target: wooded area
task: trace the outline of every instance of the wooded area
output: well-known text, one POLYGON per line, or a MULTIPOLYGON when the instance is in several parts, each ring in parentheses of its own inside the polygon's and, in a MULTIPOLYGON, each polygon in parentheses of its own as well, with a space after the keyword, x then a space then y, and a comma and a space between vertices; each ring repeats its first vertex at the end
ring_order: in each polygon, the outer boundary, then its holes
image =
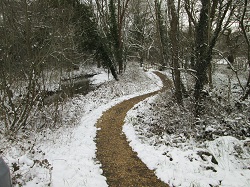
MULTIPOLYGON (((53 81, 53 77, 58 73, 60 78, 63 73, 73 71, 81 66, 86 67, 94 65, 108 69, 116 80, 119 81, 119 77, 126 69, 126 64, 136 60, 141 66, 155 66, 160 70, 171 69, 175 89, 174 93, 176 101, 179 105, 183 105, 183 97, 192 97, 195 105, 194 115, 198 117, 202 111, 201 109, 202 103, 206 98, 205 90, 213 87, 212 74, 214 67, 213 59, 225 59, 230 69, 238 76, 239 69, 250 69, 250 37, 249 32, 250 6, 248 0, 206 0, 124 0, 90 0, 86 1, 76 0, 1 0, 0 5, 0 118, 0 131, 7 135, 15 134, 21 129, 31 124, 31 116, 35 114, 45 106, 44 100, 49 95, 48 81, 53 81), (182 72, 188 72, 195 78, 191 89, 185 87, 182 81, 182 72)), ((242 100, 248 99, 250 92, 250 71, 245 85, 240 83, 242 91, 240 96, 242 100)), ((62 79, 58 82, 60 90, 62 87, 62 79)), ((52 104, 57 105, 60 100, 52 104)))

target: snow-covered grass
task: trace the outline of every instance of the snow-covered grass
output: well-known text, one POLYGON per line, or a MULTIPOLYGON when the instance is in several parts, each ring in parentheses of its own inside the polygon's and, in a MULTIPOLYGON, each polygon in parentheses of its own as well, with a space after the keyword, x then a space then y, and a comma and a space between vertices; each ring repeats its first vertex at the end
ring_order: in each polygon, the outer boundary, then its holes
MULTIPOLYGON (((142 160, 150 169, 155 170, 156 175, 162 180, 172 186, 183 186, 181 187, 198 186, 206 187, 215 186, 236 187, 241 186, 247 187, 250 183, 250 153, 250 139, 239 140, 231 136, 221 136, 211 141, 205 139, 198 141, 192 137, 193 132, 185 125, 188 121, 178 118, 179 113, 175 113, 177 120, 171 124, 164 124, 165 126, 161 126, 157 123, 163 122, 156 119, 161 117, 157 116, 152 117, 152 114, 149 109, 154 110, 148 103, 156 103, 157 97, 153 97, 139 104, 127 114, 126 123, 123 130, 127 137, 130 144, 142 160), (138 116, 142 121, 138 120, 138 116), (144 119, 140 118, 142 115, 144 119), (171 126, 173 127, 164 127, 166 126, 171 126)), ((170 108, 165 108, 163 109, 167 110, 170 108)))
POLYGON ((28 187, 39 186, 52 186, 56 187, 71 186, 103 187, 107 186, 105 177, 102 176, 100 165, 95 158, 96 147, 94 142, 97 130, 95 126, 96 121, 101 115, 103 111, 124 100, 147 92, 158 90, 162 85, 158 77, 151 72, 146 73, 135 64, 131 64, 131 66, 122 76, 119 82, 108 78, 108 74, 103 71, 102 75, 98 75, 92 78, 92 83, 102 84, 97 89, 84 96, 80 95, 70 98, 64 103, 59 105, 56 111, 58 112, 57 116, 62 124, 58 126, 53 124, 53 115, 49 113, 55 109, 50 110, 53 106, 47 107, 42 115, 33 120, 34 127, 29 130, 25 129, 16 137, 7 139, 2 135, 0 135, 0 153, 11 169, 12 178, 15 186, 24 186, 28 187), (40 120, 47 125, 40 125, 40 120))
MULTIPOLYGON (((239 99, 240 87, 235 77, 231 76, 231 90, 228 90, 227 78, 228 70, 225 66, 221 66, 214 75, 214 89, 210 92, 207 100, 204 104, 204 114, 199 118, 195 118, 192 112, 194 107, 190 98, 184 98, 184 107, 179 107, 175 102, 170 91, 158 95, 141 102, 128 112, 123 130, 126 135, 131 146, 141 159, 150 169, 155 170, 156 175, 165 182, 174 187, 178 186, 185 187, 213 187, 217 186, 232 187, 250 187, 250 121, 249 117, 250 111, 250 101, 241 102, 239 99), (229 100, 228 95, 228 91, 232 92, 229 100)), ((185 83, 190 84, 189 80, 193 78, 187 78, 185 83)), ((240 79, 244 81, 243 72, 240 79)))
MULTIPOLYGON (((238 97, 241 90, 238 82, 233 75, 227 76, 229 70, 222 64, 220 71, 215 71, 214 80, 214 88, 209 93, 209 98, 205 104, 206 111, 199 119, 194 117, 192 113, 193 107, 192 101, 184 98, 184 107, 180 107, 174 103, 171 91, 151 97, 135 106, 127 115, 124 131, 132 147, 149 168, 154 170, 159 178, 172 186, 191 187, 221 186, 228 187, 250 187, 250 123, 249 119, 250 107, 250 101, 240 102, 238 97), (232 83, 229 90, 228 82, 232 83)), ((105 110, 124 100, 141 94, 159 89, 162 85, 159 79, 151 72, 146 73, 135 64, 131 65, 118 82, 109 77, 106 71, 97 71, 102 73, 91 78, 91 83, 97 85, 96 90, 89 92, 86 96, 78 95, 56 106, 45 106, 44 110, 32 120, 32 126, 28 129, 23 129, 17 137, 7 139, 0 134, 0 154, 10 167, 14 186, 39 187, 51 186, 56 187, 71 186, 78 187, 103 187, 107 186, 106 180, 102 173, 99 163, 95 156, 96 149, 95 138, 97 129, 95 123, 105 110)), ((192 77, 184 76, 184 83, 188 88, 192 88, 192 77)), ((245 74, 240 74, 242 81, 245 74)))

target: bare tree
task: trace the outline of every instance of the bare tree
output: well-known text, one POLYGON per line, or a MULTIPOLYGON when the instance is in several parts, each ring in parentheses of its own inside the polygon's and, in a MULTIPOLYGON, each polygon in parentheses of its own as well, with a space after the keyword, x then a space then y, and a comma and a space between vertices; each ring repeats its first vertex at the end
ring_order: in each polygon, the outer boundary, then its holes
POLYGON ((117 62, 118 66, 118 72, 121 73, 124 71, 124 57, 125 53, 124 48, 124 31, 125 21, 126 17, 125 17, 128 6, 130 0, 120 1, 122 0, 105 0, 99 1, 95 0, 96 6, 96 13, 100 31, 108 40, 110 44, 109 48, 111 48, 111 52, 113 53, 115 61, 117 62))
POLYGON ((37 110, 42 106, 42 102, 46 89, 45 81, 46 77, 46 71, 50 71, 54 67, 59 69, 65 67, 67 68, 80 61, 77 57, 82 56, 77 52, 74 40, 73 41, 75 29, 71 22, 73 14, 73 7, 65 5, 66 1, 59 5, 59 2, 52 2, 39 0, 33 1, 23 0, 19 1, 11 0, 3 0, 0 4, 1 13, 0 24, 0 36, 5 39, 0 41, 1 54, 0 63, 1 68, 0 75, 0 118, 5 122, 5 134, 15 134, 21 129, 31 126, 30 120, 37 110))
POLYGON ((167 64, 167 54, 168 50, 167 45, 167 30, 165 25, 164 27, 164 19, 162 11, 162 1, 156 0, 154 1, 155 11, 155 17, 156 31, 157 35, 156 35, 159 51, 160 49, 160 63, 162 66, 162 70, 167 64))
POLYGON ((247 33, 248 26, 245 25, 245 20, 249 18, 247 17, 250 15, 247 15, 249 6, 249 2, 248 0, 244 0, 243 8, 242 13, 240 16, 239 22, 240 28, 242 32, 246 42, 247 46, 247 61, 249 69, 248 79, 246 84, 244 93, 242 99, 245 100, 250 94, 250 39, 247 33))
POLYGON ((182 104, 182 98, 181 81, 180 72, 179 67, 180 69, 179 60, 179 45, 178 47, 179 39, 178 35, 179 33, 179 29, 178 31, 179 23, 178 16, 174 0, 168 0, 169 13, 170 21, 170 37, 172 53, 173 72, 174 83, 175 87, 175 93, 177 101, 180 104, 182 104))
POLYGON ((195 25, 195 63, 196 77, 197 77, 195 85, 195 91, 194 95, 196 102, 196 114, 199 115, 200 111, 200 103, 202 98, 201 95, 203 88, 207 81, 207 71, 211 63, 213 49, 219 36, 219 35, 228 23, 228 21, 234 9, 232 6, 232 0, 224 1, 219 1, 217 0, 213 1, 207 0, 209 1, 205 1, 201 0, 201 7, 199 17, 200 15, 198 22, 196 22, 191 12, 187 11, 189 17, 195 25))

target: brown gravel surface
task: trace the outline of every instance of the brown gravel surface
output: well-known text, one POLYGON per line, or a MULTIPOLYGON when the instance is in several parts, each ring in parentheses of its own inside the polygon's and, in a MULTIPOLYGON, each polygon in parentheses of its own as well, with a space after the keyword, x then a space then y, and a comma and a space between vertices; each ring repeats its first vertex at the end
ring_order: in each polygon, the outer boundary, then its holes
POLYGON ((107 178, 107 182, 110 187, 168 187, 168 185, 161 181, 155 176, 154 171, 148 169, 146 165, 137 157, 137 153, 134 152, 129 145, 126 139, 126 137, 122 132, 122 128, 126 114, 134 105, 150 96, 157 94, 160 91, 171 88, 172 85, 170 80, 166 78, 166 76, 158 72, 153 72, 160 77, 162 81, 164 86, 161 90, 140 96, 138 96, 120 103, 103 113, 102 117, 98 120, 97 124, 97 128, 102 128, 97 133, 96 141, 97 145, 97 158, 100 162, 102 166, 104 176, 107 178))

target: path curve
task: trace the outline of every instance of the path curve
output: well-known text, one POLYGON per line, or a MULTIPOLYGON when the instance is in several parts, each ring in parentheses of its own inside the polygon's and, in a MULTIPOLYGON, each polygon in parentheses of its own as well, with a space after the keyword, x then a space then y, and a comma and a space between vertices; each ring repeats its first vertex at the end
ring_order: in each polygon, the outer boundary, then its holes
POLYGON ((104 176, 107 178, 107 182, 110 187, 168 187, 168 185, 159 180, 155 175, 153 171, 148 169, 146 165, 137 157, 137 153, 133 152, 132 148, 128 144, 126 137, 122 132, 122 127, 124 124, 124 119, 128 111, 136 104, 150 96, 154 95, 163 90, 171 88, 171 81, 164 75, 158 72, 154 72, 162 81, 164 86, 161 90, 150 93, 132 98, 124 101, 116 105, 103 113, 102 117, 98 120, 97 124, 97 128, 102 128, 97 133, 96 140, 97 148, 97 152, 96 154, 97 158, 101 163, 104 176))

